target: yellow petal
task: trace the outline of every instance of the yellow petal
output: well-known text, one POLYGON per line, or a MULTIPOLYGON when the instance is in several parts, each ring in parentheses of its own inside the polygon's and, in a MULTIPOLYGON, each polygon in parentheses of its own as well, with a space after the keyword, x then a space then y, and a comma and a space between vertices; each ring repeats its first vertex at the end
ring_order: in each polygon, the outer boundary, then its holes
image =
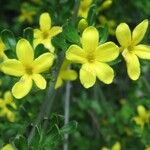
POLYGON ((133 31, 132 38, 132 43, 133 45, 137 45, 144 37, 148 27, 148 20, 147 19, 141 22, 141 23, 137 25, 133 31))
POLYGON ((116 31, 116 36, 118 41, 122 47, 127 48, 131 43, 131 32, 128 25, 126 23, 122 23, 118 25, 116 31))
POLYGON ((137 125, 140 125, 142 129, 144 127, 144 123, 142 119, 140 118, 142 117, 137 116, 133 118, 133 119, 137 125))
POLYGON ((34 29, 34 38, 41 38, 42 34, 41 30, 37 29, 34 29))
POLYGON ((84 50, 89 53, 95 51, 96 47, 97 48, 99 41, 99 34, 96 28, 92 26, 88 27, 83 31, 83 32, 81 40, 82 45, 84 50))
POLYGON ((51 37, 55 36, 60 33, 62 32, 62 27, 56 26, 55 26, 51 28, 50 31, 50 35, 51 37))
POLYGON ((96 81, 96 74, 93 68, 93 65, 88 63, 84 64, 83 64, 80 70, 80 80, 82 85, 86 88, 92 87, 95 83, 96 81))
POLYGON ((14 150, 13 146, 10 144, 5 145, 4 148, 3 146, 1 150, 14 150))
POLYGON ((32 47, 29 42, 25 39, 20 39, 17 44, 16 49, 17 56, 20 61, 25 65, 29 65, 33 62, 34 56, 33 48, 32 47))
POLYGON ((64 81, 60 78, 62 77, 58 77, 55 85, 55 89, 57 89, 62 86, 63 82, 64 81))
POLYGON ((2 65, 2 66, 1 70, 6 74, 14 76, 22 76, 23 75, 25 71, 23 66, 21 62, 15 59, 9 59, 5 61, 2 65))
POLYGON ((51 27, 51 18, 49 14, 45 12, 46 13, 42 13, 40 16, 40 29, 44 31, 46 31, 50 29, 51 27))
POLYGON ((25 75, 25 76, 22 77, 19 81, 20 82, 18 82, 14 85, 12 89, 12 93, 15 98, 20 99, 27 95, 31 89, 32 87, 32 81, 31 77, 25 75))
POLYGON ((140 74, 140 64, 138 58, 135 54, 132 53, 127 51, 123 51, 123 53, 122 54, 126 62, 127 67, 127 71, 129 76, 132 80, 137 80, 139 78, 140 74))
POLYGON ((120 142, 117 142, 112 146, 111 150, 121 150, 121 146, 120 142))
POLYGON ((150 59, 150 46, 144 45, 141 44, 141 45, 134 46, 133 49, 134 53, 140 58, 145 59, 150 59))
POLYGON ((71 45, 66 52, 66 58, 71 61, 77 63, 81 63, 82 64, 87 62, 86 55, 85 51, 83 49, 76 45, 71 45))
POLYGON ((41 73, 48 70, 52 65, 54 60, 54 55, 50 53, 46 53, 39 56, 39 57, 34 60, 33 65, 34 69, 33 72, 36 73, 41 73))
POLYGON ((72 80, 70 81, 76 80, 77 76, 77 75, 76 71, 72 70, 66 70, 61 73, 61 77, 65 80, 72 80))
POLYGON ((46 81, 43 77, 42 75, 38 74, 34 74, 33 73, 32 78, 37 86, 37 87, 41 89, 45 89, 46 87, 46 81))
POLYGON ((96 52, 96 60, 99 61, 104 62, 108 62, 113 60, 117 58, 119 54, 119 48, 115 43, 111 42, 107 42, 107 43, 101 45, 97 47, 96 52))
POLYGON ((112 83, 114 76, 114 72, 112 68, 107 64, 106 63, 96 62, 94 65, 95 70, 96 74, 96 75, 99 79, 100 80, 106 84, 108 84, 112 83))
POLYGON ((8 111, 6 114, 7 117, 10 122, 14 122, 15 120, 15 114, 9 110, 8 111))

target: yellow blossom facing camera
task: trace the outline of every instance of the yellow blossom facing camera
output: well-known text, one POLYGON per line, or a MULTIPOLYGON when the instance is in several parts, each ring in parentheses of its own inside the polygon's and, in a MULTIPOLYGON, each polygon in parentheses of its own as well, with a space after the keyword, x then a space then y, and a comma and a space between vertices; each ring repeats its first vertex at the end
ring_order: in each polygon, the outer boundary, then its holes
POLYGON ((145 45, 143 44, 139 44, 141 41, 143 39, 148 27, 148 20, 145 20, 143 21, 135 27, 132 33, 132 35, 128 25, 126 23, 122 23, 117 27, 116 31, 116 35, 117 39, 121 46, 120 51, 121 51, 124 58, 126 62, 127 68, 127 72, 129 76, 132 80, 136 80, 139 78, 140 74, 140 67, 139 58, 144 59, 150 59, 150 46, 145 45))
POLYGON ((137 106, 137 108, 138 116, 135 116, 133 119, 137 125, 141 126, 142 130, 143 129, 145 124, 148 123, 149 123, 150 119, 150 112, 146 110, 144 106, 142 105, 141 105, 137 106))
POLYGON ((83 86, 86 88, 92 87, 95 84, 96 80, 96 76, 100 80, 106 84, 108 84, 112 83, 114 77, 114 73, 113 69, 106 63, 112 61, 118 57, 119 53, 119 49, 117 45, 115 43, 111 42, 107 42, 99 45, 99 34, 96 28, 92 26, 90 26, 84 30, 81 39, 82 47, 80 47, 77 45, 71 45, 67 51, 66 52, 66 58, 71 61, 75 63, 79 63, 83 65, 82 66, 80 70, 80 80, 83 86))
POLYGON ((80 3, 78 14, 79 17, 87 18, 90 6, 92 4, 92 0, 81 0, 80 3))
POLYGON ((3 146, 1 150, 14 150, 14 146, 13 148, 12 144, 8 144, 4 146, 4 148, 3 146))
POLYGON ((55 87, 55 89, 56 89, 62 86, 64 80, 70 80, 71 81, 76 80, 77 76, 77 75, 76 71, 73 70, 69 68, 70 62, 68 60, 64 60, 64 61, 60 69, 60 72, 59 72, 55 87))
POLYGON ((13 102, 13 98, 12 95, 10 91, 6 91, 8 92, 5 92, 3 98, 0 98, 0 117, 4 116, 8 117, 7 118, 10 122, 14 122, 15 120, 15 116, 14 112, 13 112, 10 110, 9 110, 8 106, 10 106, 14 109, 16 109, 16 106, 14 100, 13 102))
POLYGON ((40 73, 47 71, 52 65, 53 64, 54 56, 54 55, 48 52, 41 55, 38 58, 34 59, 34 51, 29 42, 25 39, 20 39, 17 44, 16 48, 16 52, 18 59, 9 59, 4 62, 2 66, 2 71, 6 74, 18 77, 21 77, 21 79, 13 86, 12 91, 13 95, 18 99, 19 99, 27 95, 31 89, 32 88, 33 80, 39 89, 44 89, 46 88, 46 81, 42 75, 40 73))
POLYGON ((62 27, 56 26, 50 27, 52 26, 51 19, 50 15, 49 14, 45 12, 46 13, 42 13, 40 17, 39 23, 40 25, 40 29, 35 29, 34 32, 34 47, 35 47, 39 44, 43 44, 45 47, 46 48, 50 50, 52 52, 54 52, 54 48, 52 44, 51 43, 51 39, 58 34, 62 32, 62 27))

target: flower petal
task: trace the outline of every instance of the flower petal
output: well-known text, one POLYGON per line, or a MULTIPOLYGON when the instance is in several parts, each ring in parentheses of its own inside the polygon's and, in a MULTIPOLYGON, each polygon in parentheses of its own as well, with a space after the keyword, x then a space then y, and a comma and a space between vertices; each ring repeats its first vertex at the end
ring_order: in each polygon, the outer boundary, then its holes
POLYGON ((37 87, 41 89, 45 89, 46 87, 46 81, 42 75, 38 74, 34 74, 33 73, 32 78, 37 86, 37 87))
POLYGON ((132 53, 127 51, 123 51, 123 53, 122 54, 126 62, 127 67, 127 71, 129 76, 132 80, 137 80, 139 78, 140 74, 140 64, 138 58, 135 54, 132 53))
POLYGON ((134 53, 140 58, 145 59, 150 59, 150 46, 144 45, 141 44, 141 45, 134 46, 133 49, 134 53))
POLYGON ((27 95, 31 89, 32 87, 32 80, 30 76, 28 76, 24 75, 19 81, 20 82, 18 82, 14 85, 12 89, 12 93, 15 98, 20 99, 27 95))
POLYGON ((96 28, 91 26, 89 27, 87 27, 83 32, 81 40, 82 45, 84 50, 89 53, 95 51, 96 47, 97 48, 99 41, 99 34, 96 28))
POLYGON ((29 42, 25 39, 20 39, 17 44, 16 49, 17 56, 20 61, 25 65, 30 65, 32 62, 34 58, 34 52, 32 47, 29 42))
POLYGON ((131 43, 131 32, 129 27, 126 23, 122 23, 118 25, 116 31, 116 36, 118 41, 122 47, 127 48, 131 43))
POLYGON ((46 31, 50 29, 51 27, 51 18, 49 14, 45 12, 44 14, 43 12, 40 16, 40 23, 39 21, 40 25, 40 29, 44 31, 46 31))
POLYGON ((84 64, 83 64, 80 70, 80 80, 82 85, 86 88, 92 87, 95 83, 96 81, 96 74, 93 68, 93 65, 88 63, 84 64))
POLYGON ((107 64, 106 63, 96 62, 94 67, 95 69, 96 75, 99 79, 100 80, 106 84, 108 84, 112 83, 114 76, 114 72, 112 68, 107 64))
POLYGON ((137 45, 144 37, 148 27, 148 20, 147 19, 141 22, 141 23, 137 25, 133 31, 132 38, 132 43, 133 45, 137 45))
POLYGON ((60 78, 62 77, 58 77, 55 85, 55 89, 57 89, 62 86, 63 82, 64 81, 60 78))
POLYGON ((86 55, 85 51, 83 49, 76 45, 71 45, 66 52, 66 58, 71 61, 77 63, 81 63, 82 64, 87 62, 86 55))
POLYGON ((3 71, 1 72, 5 72, 3 73, 14 76, 22 76, 25 72, 24 68, 21 62, 15 59, 7 59, 7 60, 3 62, 1 70, 3 71))
POLYGON ((60 33, 62 32, 62 27, 56 26, 55 26, 51 28, 50 31, 50 35, 51 37, 55 36, 60 33))
POLYGON ((96 52, 96 60, 99 61, 104 62, 108 62, 113 60, 117 58, 119 54, 119 48, 115 43, 111 42, 107 42, 107 43, 101 45, 97 47, 96 52))
POLYGON ((14 150, 14 147, 10 144, 5 145, 4 148, 3 146, 1 150, 14 150))
POLYGON ((50 53, 46 53, 39 56, 39 57, 34 60, 33 65, 34 69, 33 72, 36 73, 40 73, 46 71, 52 66, 54 59, 54 55, 50 53))
POLYGON ((72 80, 70 81, 76 80, 77 76, 77 72, 73 70, 66 70, 62 72, 61 75, 62 79, 67 80, 72 80))

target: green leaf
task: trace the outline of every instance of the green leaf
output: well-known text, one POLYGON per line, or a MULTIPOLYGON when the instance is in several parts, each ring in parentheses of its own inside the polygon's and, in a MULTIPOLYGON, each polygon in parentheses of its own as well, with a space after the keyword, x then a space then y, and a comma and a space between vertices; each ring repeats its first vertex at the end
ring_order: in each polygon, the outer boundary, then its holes
POLYGON ((94 24, 96 19, 96 5, 94 4, 90 7, 87 19, 88 23, 89 26, 94 24))
POLYGON ((106 42, 108 38, 108 26, 106 24, 104 27, 101 27, 97 30, 99 30, 100 38, 100 43, 102 44, 106 42))
POLYGON ((29 27, 23 30, 23 37, 29 41, 32 46, 33 44, 33 37, 34 39, 33 34, 33 29, 30 27, 29 27))
POLYGON ((43 44, 38 44, 40 45, 37 45, 34 52, 36 52, 34 54, 35 58, 36 58, 44 53, 49 52, 51 52, 49 50, 45 48, 43 44))
POLYGON ((52 43, 55 48, 65 50, 67 49, 67 45, 64 35, 61 33, 59 34, 52 39, 52 43))
POLYGON ((74 132, 77 128, 77 122, 76 121, 72 121, 70 122, 66 125, 61 128, 60 130, 60 134, 70 133, 74 132))
POLYGON ((15 138, 14 143, 15 147, 16 145, 17 150, 27 150, 28 148, 28 146, 26 138, 21 135, 19 135, 15 138))
POLYGON ((67 23, 66 27, 65 25, 64 27, 63 31, 64 29, 64 34, 67 41, 75 44, 80 44, 80 37, 77 30, 71 23, 67 23))
POLYGON ((12 32, 9 30, 6 29, 2 31, 1 34, 1 38, 4 43, 6 47, 6 49, 10 49, 14 51, 15 51, 16 45, 16 40, 14 36, 13 32, 12 32))
POLYGON ((13 58, 17 58, 16 53, 13 51, 9 49, 7 50, 4 51, 4 52, 8 58, 13 59, 13 58))

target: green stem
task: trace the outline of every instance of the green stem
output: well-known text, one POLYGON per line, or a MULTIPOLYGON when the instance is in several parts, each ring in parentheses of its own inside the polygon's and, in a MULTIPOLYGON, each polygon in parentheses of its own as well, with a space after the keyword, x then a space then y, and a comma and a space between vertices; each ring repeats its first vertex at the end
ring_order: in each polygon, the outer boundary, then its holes
MULTIPOLYGON (((60 52, 62 53, 57 57, 60 59, 57 59, 56 64, 52 72, 52 79, 54 79, 50 81, 49 84, 47 91, 46 97, 45 100, 42 105, 40 109, 39 115, 38 116, 36 120, 30 133, 29 132, 28 140, 28 144, 29 146, 32 142, 33 136, 34 138, 36 126, 38 126, 44 118, 48 118, 49 114, 51 110, 51 107, 52 105, 56 94, 55 85, 57 79, 57 75, 58 76, 61 65, 64 59, 64 52, 60 52)), ((45 122, 44 123, 44 129, 45 129, 47 125, 47 121, 45 122)))
MULTIPOLYGON (((70 108, 69 110, 70 106, 70 101, 71 89, 71 85, 70 81, 67 81, 66 86, 66 93, 64 101, 65 102, 64 105, 64 119, 65 117, 64 121, 64 125, 68 124, 69 122, 69 114, 70 108)), ((65 134, 64 137, 64 142, 65 140, 64 145, 64 150, 68 150, 68 139, 69 135, 67 134, 65 134)))

